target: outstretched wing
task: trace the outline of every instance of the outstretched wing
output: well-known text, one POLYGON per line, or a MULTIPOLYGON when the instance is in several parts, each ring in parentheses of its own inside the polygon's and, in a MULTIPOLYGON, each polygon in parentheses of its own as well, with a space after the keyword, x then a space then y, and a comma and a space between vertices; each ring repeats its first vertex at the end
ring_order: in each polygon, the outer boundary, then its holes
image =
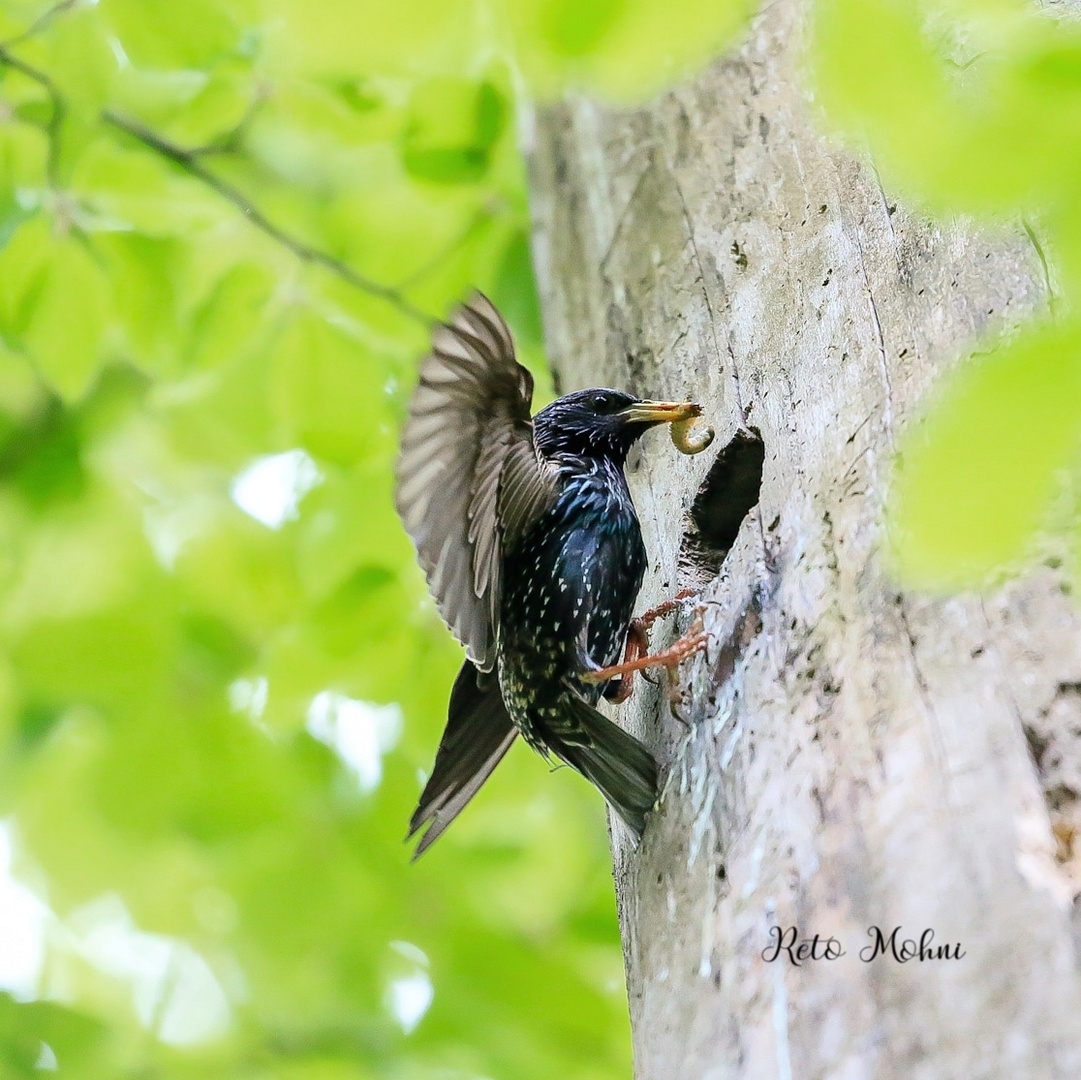
POLYGON ((424 359, 403 432, 397 471, 396 504, 442 616, 479 670, 488 672, 494 666, 502 555, 554 501, 557 471, 539 458, 533 444, 530 412, 533 384, 529 372, 516 362, 511 334, 495 306, 478 292, 433 332, 431 353, 424 359))

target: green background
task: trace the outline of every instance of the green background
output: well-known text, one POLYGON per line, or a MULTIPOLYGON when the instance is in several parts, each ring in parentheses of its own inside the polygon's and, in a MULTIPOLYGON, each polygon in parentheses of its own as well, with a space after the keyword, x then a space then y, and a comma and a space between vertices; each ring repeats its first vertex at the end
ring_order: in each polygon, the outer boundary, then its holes
MULTIPOLYGON (((523 167, 515 139, 523 110, 567 89, 639 100, 718 53, 748 16, 743 2, 359 0, 102 0, 98 3, 0 3, 0 817, 0 1072, 3 1076, 176 1077, 616 1078, 630 1075, 626 1007, 601 800, 585 783, 516 747, 463 819, 415 866, 401 838, 438 739, 460 651, 439 622, 391 504, 396 435, 432 317, 477 285, 503 308, 547 399, 523 167)), ((1074 28, 1010 2, 836 0, 815 6, 811 77, 827 123, 869 146, 886 184, 927 213, 963 212, 1027 226, 1052 265, 1056 317, 960 369, 905 445, 893 513, 898 568, 911 582, 935 587, 977 584, 1021 561, 1075 452, 1081 417, 1073 295, 1081 277, 1081 38, 1074 28)))

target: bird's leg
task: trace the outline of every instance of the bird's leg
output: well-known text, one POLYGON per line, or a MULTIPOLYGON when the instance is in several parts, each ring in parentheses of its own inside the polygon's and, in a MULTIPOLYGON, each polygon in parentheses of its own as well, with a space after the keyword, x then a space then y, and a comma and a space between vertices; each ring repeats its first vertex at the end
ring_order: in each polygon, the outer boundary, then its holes
MULTIPOLYGON (((624 657, 622 662, 624 666, 635 661, 648 653, 648 636, 645 628, 637 618, 631 622, 628 628, 624 657)), ((604 696, 614 704, 621 704, 629 698, 633 685, 633 670, 628 670, 619 680, 605 688, 604 696)))
MULTIPOLYGON (((614 678, 631 676, 634 672, 656 667, 668 668, 671 675, 677 665, 688 656, 705 648, 710 636, 704 629, 700 614, 696 614, 692 626, 685 634, 668 648, 652 655, 639 655, 630 659, 632 629, 628 631, 627 657, 622 663, 587 672, 580 677, 586 681, 600 683, 614 678)), ((659 605, 631 623, 634 633, 644 635, 654 621, 679 607, 680 601, 694 595, 693 590, 684 590, 674 598, 659 605)), ((618 693, 623 692, 622 684, 618 693)), ((622 696, 617 700, 626 700, 622 696)))
MULTIPOLYGON (((695 590, 688 588, 680 591, 673 597, 653 607, 631 622, 630 630, 641 636, 641 646, 633 657, 629 653, 624 658, 624 663, 648 655, 648 632, 657 620, 680 608, 682 601, 696 595, 695 590)), ((642 676, 650 683, 656 685, 656 681, 643 669, 642 676)), ((628 687, 627 693, 629 696, 633 672, 628 672, 626 678, 628 687)), ((626 697, 619 697, 619 702, 623 701, 626 697)))
POLYGON ((668 678, 668 702, 671 715, 687 728, 691 727, 690 721, 680 711, 683 701, 683 689, 680 683, 678 672, 678 664, 688 656, 708 648, 710 635, 705 630, 702 615, 703 608, 698 607, 695 611, 693 620, 688 630, 667 652, 676 654, 674 662, 665 666, 668 678))
POLYGON ((648 610, 640 616, 632 621, 632 626, 637 624, 645 633, 649 631, 656 620, 678 609, 682 601, 696 595, 696 591, 688 588, 682 590, 670 599, 663 602, 648 610))

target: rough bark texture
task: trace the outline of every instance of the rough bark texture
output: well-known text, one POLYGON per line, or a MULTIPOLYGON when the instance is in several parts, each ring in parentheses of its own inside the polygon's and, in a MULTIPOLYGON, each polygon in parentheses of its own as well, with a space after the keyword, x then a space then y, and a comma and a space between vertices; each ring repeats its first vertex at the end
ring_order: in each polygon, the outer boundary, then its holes
MULTIPOLYGON (((636 112, 606 110, 577 99, 539 114, 531 152, 538 267, 548 345, 563 390, 606 383, 654 397, 699 399, 719 430, 714 448, 696 458, 680 457, 662 435, 652 434, 629 470, 652 562, 642 608, 703 576, 712 649, 684 667, 689 728, 671 717, 659 691, 640 687, 618 714, 622 723, 658 748, 668 772, 664 795, 637 853, 617 827, 613 844, 639 1080, 751 1077, 1074 1078, 1081 1076, 1081 975, 1073 927, 1078 878, 1073 842, 1081 780, 1081 624, 1057 570, 1044 565, 995 595, 932 599, 901 590, 886 567, 883 510, 897 437, 939 375, 988 335, 1024 323, 1047 304, 1042 262, 1025 237, 983 234, 963 224, 933 227, 894 205, 869 168, 820 135, 799 74, 805 12, 795 0, 776 0, 754 24, 744 46, 693 83, 636 112), (760 496, 716 575, 718 536, 694 540, 689 511, 721 448, 742 425, 760 431, 766 449, 760 496), (861 961, 870 926, 963 949, 961 959, 861 961), (845 956, 802 963, 763 958, 774 926, 839 940, 845 956)), ((699 503, 701 523, 726 495, 723 469, 699 503)))

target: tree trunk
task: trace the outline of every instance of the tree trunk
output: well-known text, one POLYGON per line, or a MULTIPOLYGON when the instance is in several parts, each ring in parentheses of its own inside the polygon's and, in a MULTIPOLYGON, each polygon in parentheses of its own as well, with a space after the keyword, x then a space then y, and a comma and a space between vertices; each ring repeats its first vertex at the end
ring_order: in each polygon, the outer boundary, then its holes
POLYGON ((682 667, 687 727, 670 715, 661 690, 642 686, 613 716, 658 749, 668 777, 639 851, 614 827, 615 868, 639 1080, 751 1077, 1074 1078, 1081 1076, 1081 985, 1075 900, 1080 884, 1074 847, 1081 773, 1081 625, 1058 570, 1044 565, 994 595, 930 598, 902 589, 887 570, 883 510, 897 438, 938 376, 986 336, 1020 325, 1048 303, 1039 255, 1021 235, 988 235, 962 223, 933 227, 895 206, 871 170, 819 134, 798 75, 807 11, 797 0, 775 0, 754 23, 743 47, 697 80, 638 112, 618 111, 575 99, 538 114, 531 156, 537 266, 550 356, 562 389, 607 384, 652 397, 698 399, 719 433, 713 449, 687 459, 654 432, 628 469, 651 560, 641 608, 701 581, 711 649, 682 667), (819 936, 814 959, 774 944, 792 926, 801 940, 819 936), (761 433, 764 458, 758 504, 756 443, 745 439, 720 452, 742 427, 761 433), (929 929, 933 959, 898 959, 929 929), (886 954, 868 958, 876 941, 872 927, 881 928, 886 954))

